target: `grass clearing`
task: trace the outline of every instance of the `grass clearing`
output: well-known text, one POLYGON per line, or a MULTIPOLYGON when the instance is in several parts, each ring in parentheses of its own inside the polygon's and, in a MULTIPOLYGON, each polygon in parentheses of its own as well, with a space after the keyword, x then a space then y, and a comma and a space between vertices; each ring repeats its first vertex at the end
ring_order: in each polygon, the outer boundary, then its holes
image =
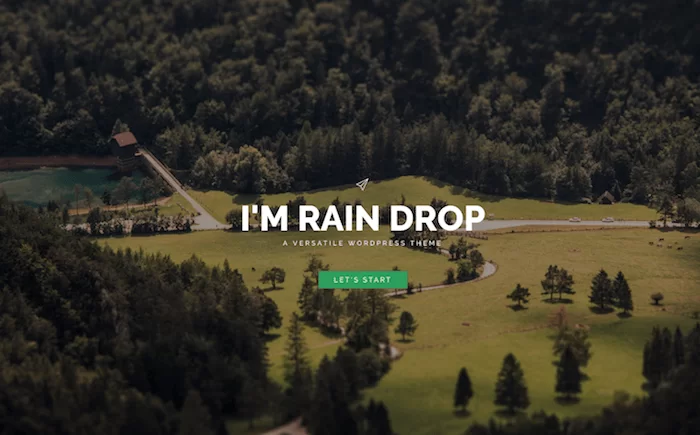
POLYGON ((700 260, 700 238, 685 240, 682 232, 663 232, 667 243, 677 243, 685 249, 680 251, 648 245, 648 241, 656 240, 662 233, 650 230, 553 233, 495 235, 487 241, 475 240, 486 258, 495 260, 500 267, 493 277, 479 282, 411 296, 397 301, 402 310, 409 310, 421 325, 412 343, 397 343, 406 353, 375 389, 366 395, 387 402, 396 432, 416 434, 461 434, 474 420, 487 421, 497 409, 492 403, 496 376, 505 353, 513 352, 523 365, 532 404, 528 411, 544 410, 566 416, 597 413, 602 407, 611 403, 615 390, 623 390, 635 395, 642 394, 641 358, 643 346, 654 325, 674 327, 678 324, 687 331, 695 323, 689 315, 700 308, 700 273, 695 266, 700 260), (574 275, 576 292, 567 308, 571 322, 589 325, 593 356, 585 371, 592 379, 584 383, 581 403, 573 406, 560 405, 554 401, 555 369, 552 365, 550 330, 546 327, 548 315, 559 306, 542 301, 540 282, 549 264, 559 264, 574 275), (590 312, 588 301, 590 281, 602 266, 613 276, 619 269, 625 273, 633 292, 635 311, 631 318, 621 319, 614 313, 600 315, 590 312), (452 396, 458 371, 463 366, 467 367, 475 389, 475 396, 470 404, 471 417, 467 419, 454 416, 452 412, 452 396), (527 310, 516 312, 507 307, 511 302, 504 297, 518 282, 529 288, 532 295, 527 310), (661 290, 666 296, 665 305, 657 307, 650 304, 649 294, 661 290))
MULTIPOLYGON (((249 288, 256 286, 267 287, 258 281, 265 270, 277 265, 287 272, 286 282, 277 287, 283 288, 266 293, 278 304, 284 320, 282 329, 270 332, 281 336, 268 342, 270 358, 273 364, 272 375, 277 379, 281 379, 281 357, 284 351, 287 323, 291 313, 297 309, 297 297, 303 281, 303 272, 311 255, 316 253, 335 270, 389 270, 396 266, 409 272, 409 279, 417 285, 421 283, 425 286, 439 284, 443 280, 444 272, 449 266, 447 258, 437 254, 429 254, 401 247, 350 247, 347 242, 358 237, 358 233, 338 232, 332 231, 314 234, 270 232, 235 233, 220 231, 203 231, 194 233, 105 239, 103 243, 115 249, 122 248, 143 249, 147 252, 169 254, 174 261, 180 262, 195 254, 211 265, 221 265, 227 258, 232 268, 237 268, 242 273, 249 288), (293 240, 311 240, 343 242, 344 246, 330 247, 294 247, 293 240), (290 246, 282 246, 285 239, 290 246)), ((307 327, 307 343, 312 349, 338 338, 326 336, 307 327)), ((389 231, 382 230, 372 237, 377 240, 389 238, 389 231)), ((324 348, 315 359, 320 360, 325 352, 334 349, 324 348)), ((371 237, 364 233, 363 239, 371 237)))
MULTIPOLYGON (((400 310, 411 311, 420 326, 413 342, 402 343, 398 335, 393 335, 394 342, 405 353, 378 386, 366 392, 365 397, 386 401, 396 432, 406 434, 460 434, 474 421, 485 421, 494 416, 493 393, 497 373, 505 353, 513 352, 523 365, 532 403, 529 413, 542 409, 564 416, 593 414, 612 402, 615 391, 624 390, 634 395, 642 394, 641 358, 643 346, 654 325, 674 327, 679 324, 686 332, 695 322, 690 315, 700 308, 700 234, 685 240, 686 233, 645 229, 622 230, 494 234, 487 240, 475 240, 485 257, 499 264, 495 276, 481 281, 394 299, 400 310), (540 294, 540 282, 549 264, 557 264, 572 273, 575 280, 573 302, 566 305, 571 324, 580 323, 590 326, 593 357, 585 371, 592 379, 584 384, 580 404, 561 405, 554 401, 555 369, 552 362, 550 331, 546 326, 549 314, 559 306, 545 302, 540 294), (590 281, 602 266, 613 276, 619 269, 625 273, 633 292, 635 309, 632 317, 622 320, 614 313, 601 315, 590 312, 588 300, 590 281), (458 371, 462 366, 467 367, 475 389, 475 396, 469 406, 470 418, 454 416, 452 408, 452 395, 458 371), (517 283, 529 288, 532 295, 527 310, 513 312, 505 296, 517 283), (649 294, 662 291, 666 297, 662 306, 651 306, 649 294), (648 245, 662 236, 674 249, 648 245)), ((317 253, 335 269, 390 269, 395 265, 409 272, 410 280, 428 285, 441 282, 450 263, 444 257, 397 247, 367 248, 331 247, 281 247, 284 239, 349 240, 353 234, 333 232, 304 235, 300 233, 231 233, 214 231, 177 235, 108 239, 103 242, 113 247, 141 247, 150 252, 161 251, 179 262, 195 253, 211 264, 221 264, 225 258, 242 272, 248 285, 254 286, 265 268, 277 265, 286 268, 288 278, 283 290, 268 292, 278 304, 286 321, 296 306, 296 300, 306 262, 310 253, 317 253)), ((312 329, 307 329, 306 338, 315 364, 326 354, 333 354, 340 343, 333 337, 327 337, 312 329)), ((271 376, 279 381, 286 331, 283 327, 279 337, 270 341, 271 376)), ((385 238, 390 234, 384 230, 376 238, 385 238)))
POLYGON ((337 197, 342 201, 353 202, 359 199, 364 205, 375 204, 380 205, 400 203, 402 193, 409 204, 429 204, 432 198, 442 199, 453 205, 462 207, 468 205, 482 205, 488 214, 493 213, 496 219, 567 219, 575 215, 585 220, 599 220, 607 216, 629 220, 650 220, 656 218, 656 211, 645 206, 626 203, 620 203, 612 205, 555 203, 543 200, 509 198, 482 194, 425 177, 405 176, 394 179, 382 181, 371 181, 364 192, 354 185, 343 186, 306 192, 263 195, 233 195, 220 191, 189 191, 189 193, 220 221, 224 222, 226 213, 236 205, 250 204, 261 198, 269 205, 279 205, 284 204, 300 195, 304 195, 308 203, 319 206, 327 206, 337 197))

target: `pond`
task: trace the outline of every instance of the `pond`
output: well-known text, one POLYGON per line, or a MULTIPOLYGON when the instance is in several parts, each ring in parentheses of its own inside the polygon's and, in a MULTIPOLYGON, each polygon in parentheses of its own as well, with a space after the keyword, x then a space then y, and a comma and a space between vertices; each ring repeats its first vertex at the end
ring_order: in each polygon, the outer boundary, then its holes
MULTIPOLYGON (((142 172, 135 171, 130 174, 121 174, 110 168, 78 168, 51 167, 27 170, 0 171, 0 189, 4 190, 9 198, 14 201, 23 203, 33 207, 45 206, 51 199, 63 204, 69 203, 73 205, 75 201, 74 186, 79 185, 91 189, 94 194, 93 205, 102 205, 101 197, 104 191, 111 192, 117 185, 122 176, 131 176, 137 185, 145 176, 142 172)), ((84 207, 85 201, 83 196, 79 201, 84 207)))

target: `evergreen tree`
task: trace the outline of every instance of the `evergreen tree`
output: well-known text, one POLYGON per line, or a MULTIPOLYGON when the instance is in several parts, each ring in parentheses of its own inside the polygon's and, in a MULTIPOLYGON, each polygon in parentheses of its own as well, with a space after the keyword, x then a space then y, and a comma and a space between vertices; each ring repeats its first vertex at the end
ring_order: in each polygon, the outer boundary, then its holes
POLYGON ((363 377, 359 364, 358 356, 353 350, 346 347, 340 347, 337 351, 334 361, 343 373, 348 383, 348 393, 351 400, 356 400, 359 396, 360 390, 365 387, 366 383, 363 377))
POLYGON ((631 292, 630 288, 626 279, 620 270, 612 284, 612 292, 614 296, 614 304, 626 314, 634 309, 631 292))
POLYGON ((341 369, 324 355, 317 371, 307 425, 310 435, 327 435, 329 428, 333 428, 335 434, 342 435, 357 435, 358 427, 350 408, 351 399, 349 393, 348 383, 341 369))
POLYGON ((304 272, 310 273, 312 278, 314 279, 316 285, 318 285, 318 280, 319 272, 328 270, 330 266, 328 264, 324 264, 322 260, 316 255, 312 255, 308 262, 307 267, 304 272))
POLYGON ((573 287, 572 287, 574 283, 573 276, 565 269, 561 267, 556 275, 555 289, 558 293, 560 302, 562 300, 563 294, 574 294, 573 287))
POLYGON ((402 335, 402 340, 406 340, 406 335, 413 336, 418 326, 410 312, 405 311, 400 314, 399 324, 396 328, 394 332, 402 335))
POLYGON ((308 358, 308 349, 303 334, 304 329, 302 321, 298 314, 295 311, 291 316, 286 347, 286 353, 284 363, 284 379, 288 386, 286 393, 288 400, 287 407, 288 415, 295 417, 308 409, 310 398, 310 388, 312 380, 311 367, 308 358))
POLYGON ((589 340, 588 332, 584 329, 580 328, 572 328, 568 327, 560 328, 553 345, 553 353, 556 358, 561 358, 566 349, 570 349, 581 367, 586 367, 592 356, 591 349, 591 344, 589 340))
POLYGON ((663 331, 656 326, 652 331, 652 339, 645 345, 643 365, 643 374, 652 388, 657 387, 668 375, 673 367, 673 345, 670 331, 665 327, 663 331))
POLYGON ((612 303, 613 294, 612 293, 612 284, 607 273, 602 268, 599 273, 593 278, 591 288, 591 293, 589 297, 590 302, 596 305, 603 311, 612 303))
POLYGON ((673 343, 673 366, 678 367, 682 366, 685 362, 685 339, 680 328, 681 327, 676 327, 673 343))
POLYGON ((581 387, 582 375, 579 363, 570 347, 567 347, 562 354, 557 367, 556 384, 555 390, 557 393, 564 394, 567 399, 571 398, 572 395, 581 393, 581 387))
POLYGON ((473 391, 471 381, 468 375, 466 368, 463 367, 459 372, 454 395, 454 407, 461 407, 462 411, 466 411, 466 407, 467 407, 470 400, 473 396, 473 391))
POLYGON ((309 277, 305 275, 304 280, 297 300, 298 306, 302 314, 302 318, 307 321, 316 320, 317 314, 317 308, 314 301, 316 293, 313 280, 309 277))
POLYGON ((543 291, 542 293, 550 296, 550 301, 552 301, 557 288, 556 284, 559 271, 558 266, 554 265, 550 265, 545 275, 545 279, 541 281, 541 284, 543 291))
POLYGON ((509 353, 504 359, 501 370, 498 375, 495 392, 496 397, 494 403, 500 406, 505 406, 508 412, 512 414, 518 409, 524 409, 528 408, 530 404, 527 387, 524 378, 524 374, 520 364, 512 353, 509 353))
POLYGON ((663 193, 660 198, 657 202, 657 212, 661 215, 661 219, 665 228, 667 225, 667 221, 672 219, 675 213, 673 201, 669 193, 663 193))
POLYGON ((530 293, 528 288, 522 287, 520 283, 518 283, 515 289, 506 297, 517 303, 519 308, 524 304, 528 304, 529 300, 530 293))

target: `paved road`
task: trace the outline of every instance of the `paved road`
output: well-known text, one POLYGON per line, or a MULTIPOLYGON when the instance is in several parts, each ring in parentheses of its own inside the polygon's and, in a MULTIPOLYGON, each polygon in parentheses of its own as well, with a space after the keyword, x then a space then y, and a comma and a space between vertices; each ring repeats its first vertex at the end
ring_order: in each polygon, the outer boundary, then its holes
POLYGON ((147 149, 140 148, 142 155, 149 161, 152 166, 171 187, 190 203, 199 214, 195 219, 195 224, 192 230, 211 230, 228 228, 228 226, 217 221, 211 214, 186 192, 179 182, 160 161, 153 156, 147 149))
MULTIPOLYGON (((649 228, 649 221, 617 221, 610 223, 605 223, 601 221, 592 221, 570 222, 567 220, 486 220, 473 225, 473 231, 483 231, 490 230, 523 226, 590 226, 613 227, 636 227, 649 228)), ((669 223, 668 226, 677 226, 669 223)), ((461 231, 465 231, 463 228, 461 231)))
MULTIPOLYGON (((470 283, 479 281, 495 274, 497 267, 494 263, 487 261, 484 265, 482 273, 479 277, 473 280, 463 282, 459 282, 452 284, 443 284, 432 286, 422 288, 422 292, 439 289, 470 283)), ((397 296, 402 295, 407 293, 405 289, 397 292, 390 292, 385 295, 388 297, 397 296)), ((414 289, 413 292, 414 294, 419 293, 418 289, 414 289)))

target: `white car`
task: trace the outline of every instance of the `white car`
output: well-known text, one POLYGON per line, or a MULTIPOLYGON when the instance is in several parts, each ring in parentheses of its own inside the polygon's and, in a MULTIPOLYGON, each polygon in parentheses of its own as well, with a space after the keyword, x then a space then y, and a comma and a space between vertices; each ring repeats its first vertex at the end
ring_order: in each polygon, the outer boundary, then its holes
POLYGON ((570 222, 578 223, 582 221, 581 218, 577 217, 573 217, 569 219, 569 223, 570 222))
POLYGON ((609 223, 611 223, 615 221, 616 220, 612 217, 606 217, 602 219, 602 222, 609 223))

